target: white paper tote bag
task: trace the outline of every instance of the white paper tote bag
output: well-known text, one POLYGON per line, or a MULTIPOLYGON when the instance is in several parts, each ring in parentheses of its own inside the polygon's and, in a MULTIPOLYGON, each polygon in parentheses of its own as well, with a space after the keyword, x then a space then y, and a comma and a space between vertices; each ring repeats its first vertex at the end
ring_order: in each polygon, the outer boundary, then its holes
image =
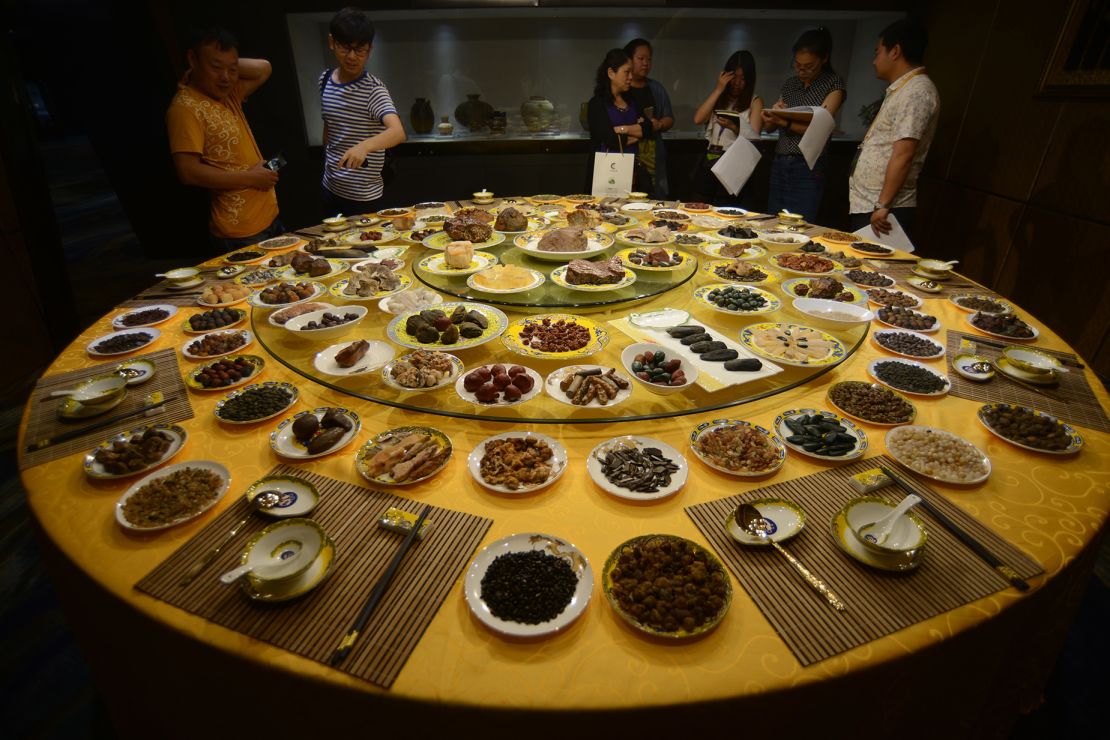
POLYGON ((608 196, 625 197, 633 188, 633 174, 635 155, 630 153, 595 152, 591 194, 595 196, 608 196))

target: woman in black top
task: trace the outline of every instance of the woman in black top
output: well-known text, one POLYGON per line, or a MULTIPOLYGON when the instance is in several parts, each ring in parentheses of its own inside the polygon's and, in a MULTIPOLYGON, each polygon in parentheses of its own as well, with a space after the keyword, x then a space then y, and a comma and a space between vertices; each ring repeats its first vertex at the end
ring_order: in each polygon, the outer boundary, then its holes
MULTIPOLYGON (((594 95, 588 104, 588 119, 591 139, 597 152, 620 152, 636 154, 638 141, 652 134, 651 119, 645 119, 631 99, 625 97, 631 85, 631 60, 622 49, 611 49, 597 70, 594 95)), ((648 192, 652 190, 651 178, 640 164, 634 168, 633 189, 648 192)))
POLYGON ((783 84, 780 97, 770 110, 765 109, 762 114, 765 131, 781 130, 772 167, 768 209, 772 214, 784 209, 803 215, 808 222, 816 221, 824 189, 825 167, 825 153, 821 154, 811 171, 797 145, 810 124, 799 121, 789 121, 775 114, 775 110, 799 106, 822 106, 834 116, 846 97, 846 87, 842 78, 832 70, 830 59, 832 42, 830 33, 823 27, 803 33, 794 46, 794 66, 797 73, 783 84))

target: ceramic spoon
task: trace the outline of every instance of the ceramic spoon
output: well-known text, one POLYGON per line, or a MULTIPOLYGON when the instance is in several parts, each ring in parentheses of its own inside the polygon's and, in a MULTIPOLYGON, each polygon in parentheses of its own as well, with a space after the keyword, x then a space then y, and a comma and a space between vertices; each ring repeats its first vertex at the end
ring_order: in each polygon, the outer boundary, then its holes
POLYGON ((216 557, 225 545, 236 536, 241 529, 245 526, 256 511, 272 508, 280 502, 280 497, 276 492, 268 491, 256 496, 246 516, 228 532, 227 536, 217 545, 194 563, 178 583, 179 586, 185 586, 192 582, 216 557))
POLYGON ((886 515, 875 521, 861 526, 857 531, 858 536, 862 539, 868 538, 871 543, 881 546, 889 538, 895 521, 922 500, 918 495, 910 494, 886 515))
POLYGON ((282 561, 276 559, 270 562, 242 565, 225 573, 220 576, 220 582, 229 585, 251 572, 255 573, 264 578, 280 578, 284 572, 296 572, 296 564, 306 556, 309 550, 301 549, 289 559, 282 561))
POLYGON ((771 537, 770 530, 770 524, 755 507, 749 504, 741 504, 737 509, 735 517, 742 528, 750 532, 764 542, 768 543, 784 556, 790 563, 803 577, 810 586, 823 595, 832 606, 839 611, 845 610, 846 606, 824 582, 813 574, 771 537))

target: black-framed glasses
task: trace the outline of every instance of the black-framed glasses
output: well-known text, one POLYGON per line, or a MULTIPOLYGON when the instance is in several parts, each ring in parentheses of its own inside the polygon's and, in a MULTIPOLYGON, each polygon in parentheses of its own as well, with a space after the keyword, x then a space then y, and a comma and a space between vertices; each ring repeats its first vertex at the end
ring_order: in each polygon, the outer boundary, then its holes
POLYGON ((336 44, 335 49, 340 55, 345 56, 353 55, 359 57, 369 56, 370 51, 370 45, 368 44, 356 47, 340 44, 336 44))

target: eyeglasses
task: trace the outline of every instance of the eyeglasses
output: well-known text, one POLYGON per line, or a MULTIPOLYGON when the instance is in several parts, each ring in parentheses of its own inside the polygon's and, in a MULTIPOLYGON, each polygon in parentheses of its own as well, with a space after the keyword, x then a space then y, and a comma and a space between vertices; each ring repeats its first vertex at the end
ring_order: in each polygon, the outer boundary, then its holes
POLYGON ((361 57, 368 56, 370 52, 370 45, 365 45, 357 47, 348 46, 341 44, 336 44, 335 49, 338 54, 342 56, 348 56, 353 55, 357 57, 361 57))
POLYGON ((797 72, 805 74, 815 74, 822 68, 820 63, 815 64, 803 65, 794 62, 794 67, 797 72))

